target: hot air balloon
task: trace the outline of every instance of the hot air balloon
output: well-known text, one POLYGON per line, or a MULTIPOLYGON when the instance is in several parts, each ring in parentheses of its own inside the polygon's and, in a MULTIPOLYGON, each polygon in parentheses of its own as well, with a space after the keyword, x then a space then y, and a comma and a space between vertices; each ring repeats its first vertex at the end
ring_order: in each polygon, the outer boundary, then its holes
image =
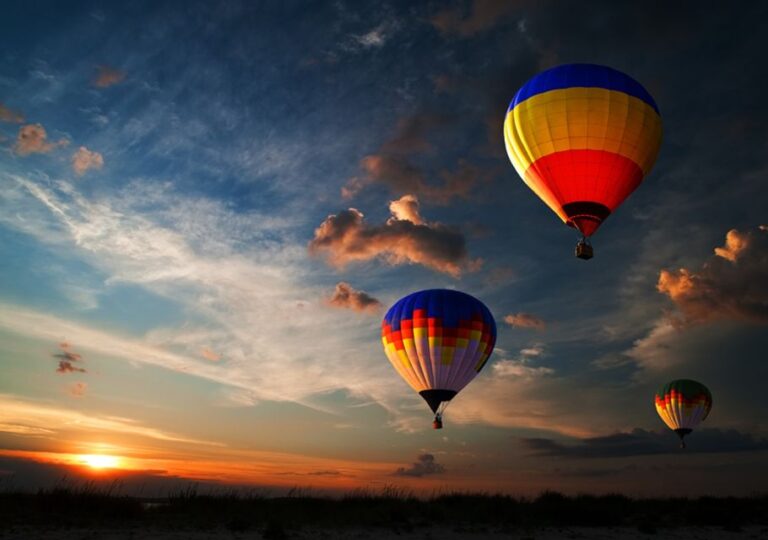
POLYGON ((568 225, 577 229, 583 235, 576 248, 577 257, 588 260, 593 254, 589 239, 603 222, 638 186, 654 164, 661 144, 662 124, 658 108, 654 100, 640 83, 623 73, 608 67, 590 64, 568 64, 549 69, 535 76, 520 88, 509 105, 504 124, 504 139, 509 158, 524 182, 568 225))
POLYGON ((677 379, 663 386, 655 395, 655 405, 657 412, 667 426, 679 435, 681 442, 681 448, 685 448, 684 437, 690 433, 702 421, 708 416, 712 406, 712 397, 710 391, 702 384, 696 381, 687 379, 677 379))
POLYGON ((436 430, 442 428, 442 414, 447 405, 483 368, 493 351, 496 338, 496 325, 492 314, 484 304, 468 294, 454 290, 432 289, 413 293, 399 300, 387 312, 382 324, 382 341, 386 355, 397 372, 427 403, 435 415, 433 426, 436 430))

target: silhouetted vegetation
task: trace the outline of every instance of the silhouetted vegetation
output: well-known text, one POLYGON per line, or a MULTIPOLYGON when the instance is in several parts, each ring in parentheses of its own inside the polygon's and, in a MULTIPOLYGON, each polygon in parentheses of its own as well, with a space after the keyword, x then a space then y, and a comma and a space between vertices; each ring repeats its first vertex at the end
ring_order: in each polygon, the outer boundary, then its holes
POLYGON ((478 493, 437 493, 430 497, 420 498, 406 490, 391 487, 377 492, 360 490, 335 498, 315 495, 305 490, 293 490, 286 496, 269 497, 257 492, 228 491, 204 493, 189 489, 161 498, 148 499, 120 494, 118 485, 105 488, 86 485, 28 493, 0 492, 0 527, 30 526, 63 527, 91 527, 96 526, 189 529, 227 529, 235 533, 254 531, 271 540, 288 539, 292 530, 308 527, 333 529, 347 527, 384 528, 401 532, 438 525, 458 531, 467 530, 482 532, 485 527, 519 529, 574 526, 595 527, 631 527, 643 533, 654 534, 661 528, 692 526, 720 527, 730 531, 739 531, 743 526, 768 525, 768 494, 746 498, 712 497, 661 499, 634 499, 619 494, 598 496, 588 495, 568 496, 555 492, 545 492, 534 498, 478 493))

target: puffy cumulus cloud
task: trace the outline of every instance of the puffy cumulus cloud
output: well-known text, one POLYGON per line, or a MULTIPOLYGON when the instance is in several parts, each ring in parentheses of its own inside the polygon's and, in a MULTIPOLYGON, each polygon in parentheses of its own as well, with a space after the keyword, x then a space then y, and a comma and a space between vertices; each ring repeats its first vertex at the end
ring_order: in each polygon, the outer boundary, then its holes
POLYGON ((125 77, 125 73, 117 69, 104 65, 102 65, 97 67, 96 73, 92 81, 93 85, 100 88, 106 88, 117 84, 123 81, 125 77))
POLYGON ((359 210, 352 208, 327 217, 316 230, 308 247, 311 254, 325 256, 328 263, 341 269, 351 262, 381 258, 391 265, 410 263, 422 265, 458 278, 465 269, 471 269, 473 261, 468 260, 464 235, 459 231, 439 223, 426 223, 418 213, 418 202, 416 198, 407 195, 394 203, 393 216, 382 225, 370 225, 364 221, 364 216, 359 210), (409 220, 417 219, 418 223, 409 220))
POLYGON ((393 474, 394 476, 417 477, 422 477, 431 475, 440 474, 445 472, 445 467, 437 462, 433 454, 425 453, 418 456, 416 461, 411 466, 398 468, 393 474))
POLYGON ((471 4, 469 12, 465 14, 463 6, 445 8, 434 15, 430 21, 441 33, 465 37, 475 35, 491 28, 511 14, 518 8, 518 3, 505 0, 474 0, 471 4))
POLYGON ((541 330, 545 329, 546 323, 540 318, 529 313, 519 312, 519 313, 507 315, 504 318, 504 322, 513 327, 526 328, 541 330))
POLYGON ((24 116, 20 113, 16 111, 10 109, 1 102, 0 103, 0 121, 4 122, 15 123, 23 123, 25 120, 24 116))
POLYGON ((428 134, 433 130, 444 127, 452 121, 452 117, 447 115, 428 112, 420 112, 398 120, 394 135, 382 145, 380 152, 386 154, 404 155, 428 151, 434 149, 428 138, 428 134))
POLYGON ((77 382, 69 387, 69 394, 74 397, 83 397, 86 393, 88 385, 84 382, 77 382))
POLYGON ((411 192, 436 204, 447 205, 455 198, 468 199, 479 182, 485 182, 492 176, 492 172, 484 170, 461 159, 455 170, 442 170, 439 175, 443 181, 439 186, 428 183, 424 170, 412 164, 406 157, 393 155, 378 154, 367 156, 361 160, 361 167, 367 176, 352 178, 342 189, 342 198, 349 199, 353 197, 368 185, 375 182, 387 185, 393 193, 411 192))
POLYGON ((454 169, 445 169, 433 174, 440 178, 440 182, 429 181, 430 174, 423 168, 412 163, 410 155, 431 151, 433 147, 428 138, 430 132, 444 126, 452 121, 450 116, 427 113, 419 113, 400 120, 394 136, 383 144, 377 153, 364 157, 359 163, 364 175, 351 178, 341 190, 342 197, 346 199, 352 198, 369 185, 376 183, 387 186, 393 193, 411 193, 436 204, 448 204, 455 198, 469 198, 478 184, 490 180, 496 171, 482 169, 464 160, 460 160, 454 169))
POLYGON ((405 195, 397 200, 390 202, 389 209, 395 220, 406 220, 418 225, 424 224, 419 211, 419 200, 413 195, 405 195))
POLYGON ((362 312, 377 312, 382 306, 381 301, 362 291, 354 289, 351 285, 345 282, 340 282, 335 286, 335 290, 331 297, 327 300, 329 304, 335 307, 349 309, 362 312))
MULTIPOLYGON (((677 436, 672 431, 660 433, 637 428, 629 432, 623 432, 604 436, 584 438, 567 444, 548 438, 520 438, 520 444, 537 456, 576 458, 609 458, 656 454, 679 453, 677 436)), ((689 437, 689 452, 697 453, 734 452, 764 450, 768 450, 768 440, 734 430, 703 429, 694 431, 689 437)))
POLYGON ((392 20, 383 22, 374 28, 362 34, 353 34, 351 37, 351 42, 342 45, 342 50, 353 51, 360 49, 362 50, 369 49, 377 49, 383 47, 395 34, 399 28, 397 21, 392 20))
POLYGON ((218 362, 221 358, 221 354, 215 352, 211 349, 207 347, 203 347, 200 351, 201 356, 207 360, 214 362, 218 362))
POLYGON ((18 134, 16 142, 14 146, 14 151, 19 155, 24 156, 35 153, 48 153, 59 147, 67 146, 70 142, 63 138, 56 142, 48 142, 47 133, 44 127, 39 124, 29 124, 21 127, 18 134))
POLYGON ((63 374, 76 372, 85 373, 85 369, 74 365, 81 363, 83 359, 82 355, 71 350, 70 351, 71 345, 66 342, 59 343, 59 351, 51 356, 58 359, 57 373, 63 374))
POLYGON ((81 146, 72 156, 72 165, 73 169, 78 176, 81 176, 91 169, 101 169, 104 164, 103 156, 98 152, 89 150, 85 146, 81 146))
POLYGON ((741 232, 734 229, 727 233, 725 245, 715 249, 715 254, 698 270, 682 268, 676 271, 661 270, 657 285, 658 291, 668 296, 675 304, 681 315, 677 322, 684 324, 699 323, 714 319, 727 319, 746 320, 762 323, 768 323, 768 236, 765 230, 761 228, 755 231, 741 232))
MULTIPOLYGON (((726 239, 725 246, 721 247, 717 247, 713 250, 717 256, 724 258, 732 262, 736 262, 742 252, 748 248, 749 244, 749 236, 740 232, 735 229, 731 229, 726 235, 726 239)), ((759 230, 763 230, 761 226, 759 230)))

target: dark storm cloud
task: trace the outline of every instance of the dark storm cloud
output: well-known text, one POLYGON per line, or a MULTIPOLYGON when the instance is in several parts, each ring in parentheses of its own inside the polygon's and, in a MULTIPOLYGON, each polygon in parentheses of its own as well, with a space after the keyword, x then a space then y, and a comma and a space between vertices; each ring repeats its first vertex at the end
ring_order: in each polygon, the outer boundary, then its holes
POLYGON ((458 277, 466 269, 472 270, 479 262, 468 260, 464 236, 459 231, 439 223, 426 223, 418 213, 418 202, 413 196, 405 196, 389 206, 394 215, 381 225, 371 225, 365 222, 361 212, 353 208, 328 216, 315 231, 314 236, 308 247, 311 254, 324 256, 329 264, 342 268, 351 262, 364 261, 380 258, 393 266, 407 263, 423 265, 438 271, 458 277), (416 213, 413 209, 412 201, 416 201, 416 213), (408 208, 410 213, 405 213, 403 208, 408 208))
POLYGON ((415 477, 421 477, 431 475, 445 473, 445 468, 435 460, 435 456, 429 453, 425 453, 418 456, 416 461, 409 467, 399 467, 393 474, 394 476, 415 477))
MULTIPOLYGON (((675 453, 679 451, 676 436, 672 433, 658 433, 637 428, 630 432, 582 439, 574 444, 566 444, 547 438, 520 438, 522 445, 536 456, 543 457, 588 458, 606 458, 675 453)), ((768 450, 768 440, 734 430, 701 429, 688 436, 688 452, 701 453, 719 453, 768 450)))
POLYGON ((351 285, 345 282, 340 282, 335 287, 333 295, 327 300, 331 306, 365 312, 377 312, 382 306, 381 302, 367 293, 353 288, 351 285))
POLYGON ((768 324, 768 229, 761 227, 753 231, 743 232, 733 229, 727 233, 724 247, 715 248, 714 255, 697 270, 682 268, 674 271, 662 270, 656 288, 673 301, 681 314, 680 320, 685 323, 699 323, 714 319, 739 319, 768 324))

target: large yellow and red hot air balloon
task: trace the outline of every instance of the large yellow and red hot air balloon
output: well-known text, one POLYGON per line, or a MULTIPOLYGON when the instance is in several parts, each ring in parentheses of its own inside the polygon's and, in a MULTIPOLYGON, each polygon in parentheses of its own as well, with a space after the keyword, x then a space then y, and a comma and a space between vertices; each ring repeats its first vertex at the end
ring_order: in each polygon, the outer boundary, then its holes
POLYGON ((685 448, 684 437, 692 432, 694 428, 708 416, 712 406, 712 396, 707 387, 697 381, 686 379, 678 379, 667 384, 657 391, 654 401, 657 412, 667 426, 679 435, 681 442, 681 448, 685 448))
POLYGON ((433 428, 442 429, 442 412, 449 401, 476 376, 485 365, 494 348, 496 337, 496 325, 492 314, 484 304, 468 294, 453 290, 435 289, 412 293, 396 302, 387 312, 382 324, 382 341, 386 355, 397 372, 426 402, 435 415, 433 428))
POLYGON ((662 124, 658 108, 654 100, 640 83, 623 73, 608 67, 590 64, 568 64, 549 69, 530 79, 515 95, 507 111, 504 126, 505 145, 510 159, 522 179, 566 224, 579 230, 583 237, 577 246, 577 257, 590 259, 593 253, 588 239, 608 216, 636 189, 655 162, 661 144, 662 124))

